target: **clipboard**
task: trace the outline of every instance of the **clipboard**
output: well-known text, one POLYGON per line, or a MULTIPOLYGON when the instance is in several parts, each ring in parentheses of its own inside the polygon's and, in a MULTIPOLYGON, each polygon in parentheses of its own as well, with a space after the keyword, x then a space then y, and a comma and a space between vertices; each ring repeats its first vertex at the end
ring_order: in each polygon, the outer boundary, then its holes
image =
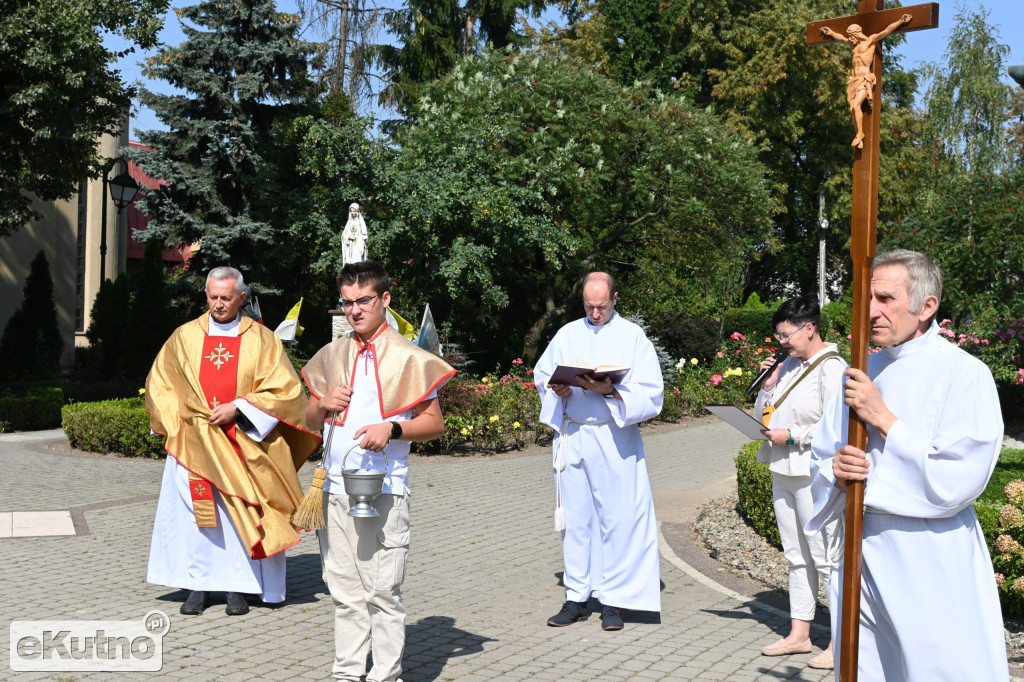
POLYGON ((705 409, 728 423, 752 440, 767 440, 767 437, 761 432, 767 428, 758 420, 741 408, 733 404, 705 404, 705 409))

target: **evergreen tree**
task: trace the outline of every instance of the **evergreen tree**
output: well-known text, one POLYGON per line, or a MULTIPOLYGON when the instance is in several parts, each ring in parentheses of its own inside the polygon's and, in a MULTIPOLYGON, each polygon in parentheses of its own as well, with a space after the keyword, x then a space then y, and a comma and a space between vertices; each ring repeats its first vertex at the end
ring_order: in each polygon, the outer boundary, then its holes
POLYGON ((612 72, 618 80, 628 85, 637 80, 650 80, 655 87, 666 88, 671 87, 684 62, 684 57, 673 41, 680 39, 679 31, 683 3, 678 0, 665 3, 661 0, 637 0, 633 2, 623 2, 619 0, 598 0, 597 8, 603 17, 605 29, 603 47, 608 54, 612 72))
POLYGON ((24 298, 22 304, 10 318, 0 340, 0 379, 8 381, 22 379, 51 379, 59 375, 60 367, 60 358, 64 343, 59 331, 52 276, 44 252, 40 250, 31 265, 24 289, 24 298))
POLYGON ((158 240, 150 239, 146 244, 145 252, 140 271, 135 283, 135 291, 132 298, 125 328, 131 332, 125 334, 125 350, 118 362, 119 373, 131 378, 140 378, 145 376, 158 352, 173 330, 175 324, 166 291, 165 272, 161 246, 158 240))
POLYGON ((229 264, 240 268, 251 281, 273 268, 265 250, 277 240, 269 221, 276 207, 265 199, 275 180, 275 167, 265 159, 273 146, 273 128, 294 118, 308 106, 308 62, 314 46, 298 38, 299 25, 297 16, 276 12, 273 0, 222 0, 202 3, 177 10, 187 40, 177 47, 167 47, 149 60, 145 75, 166 81, 187 94, 166 95, 144 90, 140 98, 171 129, 167 131, 143 131, 139 138, 155 150, 134 149, 126 153, 150 176, 162 179, 164 185, 145 194, 139 207, 152 218, 144 237, 160 239, 164 244, 189 244, 201 241, 201 248, 193 257, 191 270, 201 274, 214 265, 229 264))
POLYGON ((126 326, 130 310, 131 292, 126 273, 121 273, 115 280, 103 280, 93 302, 90 318, 90 324, 86 334, 94 353, 93 360, 98 356, 99 367, 89 367, 100 372, 96 378, 109 379, 116 374, 119 359, 125 354, 130 337, 135 332, 126 326))

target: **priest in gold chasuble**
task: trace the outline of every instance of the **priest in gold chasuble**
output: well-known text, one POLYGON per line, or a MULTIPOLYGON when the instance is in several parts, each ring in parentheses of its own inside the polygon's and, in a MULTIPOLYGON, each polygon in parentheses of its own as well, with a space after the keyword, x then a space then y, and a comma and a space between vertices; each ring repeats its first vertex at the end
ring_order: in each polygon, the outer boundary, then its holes
POLYGON ((282 602, 285 597, 285 550, 300 540, 289 519, 303 496, 296 472, 319 444, 320 438, 304 428, 305 394, 276 334, 237 311, 244 301, 242 275, 232 268, 215 268, 206 282, 210 312, 176 329, 157 357, 146 381, 146 404, 153 432, 167 436, 167 458, 154 527, 147 581, 192 591, 181 610, 183 614, 199 614, 209 604, 209 592, 227 592, 227 613, 238 616, 248 610, 245 594, 259 595, 264 602, 282 602))

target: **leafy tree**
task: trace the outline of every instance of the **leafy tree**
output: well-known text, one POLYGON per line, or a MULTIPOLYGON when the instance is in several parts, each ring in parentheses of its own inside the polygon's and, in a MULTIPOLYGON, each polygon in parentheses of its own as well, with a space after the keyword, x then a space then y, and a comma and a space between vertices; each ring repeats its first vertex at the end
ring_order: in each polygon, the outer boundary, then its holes
POLYGON ((1007 128, 1007 136, 1006 141, 1011 159, 1011 163, 1017 166, 1024 166, 1024 88, 1018 86, 1013 92, 1006 116, 1007 128))
POLYGON ((301 296, 305 298, 303 320, 306 331, 299 341, 300 351, 308 357, 331 338, 327 315, 309 315, 308 311, 324 311, 336 307, 338 295, 335 278, 342 265, 342 235, 351 202, 360 203, 369 224, 369 257, 377 259, 386 257, 377 237, 375 188, 380 167, 391 156, 380 142, 372 140, 367 134, 369 121, 340 113, 342 106, 339 102, 333 117, 329 106, 319 113, 299 117, 275 128, 275 152, 267 158, 278 171, 278 180, 268 190, 267 201, 277 207, 270 220, 278 237, 275 244, 268 246, 266 255, 276 268, 264 278, 279 294, 260 296, 261 304, 268 325, 275 325, 301 296))
POLYGON ((395 38, 394 44, 380 44, 371 49, 371 59, 384 69, 384 78, 388 84, 382 92, 381 103, 396 107, 404 114, 409 114, 420 85, 443 77, 454 67, 460 55, 476 53, 486 44, 498 49, 508 46, 520 46, 526 42, 525 36, 515 30, 517 12, 526 11, 536 17, 546 4, 546 0, 466 0, 461 6, 458 0, 408 0, 404 9, 391 13, 386 20, 389 31, 395 38))
POLYGON ((0 151, 0 237, 39 217, 32 209, 30 193, 44 200, 70 199, 83 177, 99 177, 106 161, 96 156, 95 140, 103 134, 116 134, 120 128, 123 114, 135 92, 134 86, 123 83, 113 63, 133 50, 131 46, 120 52, 105 48, 102 41, 106 34, 113 34, 145 49, 155 45, 168 0, 36 0, 6 0, 0 7, 0 125, 4 138, 0 151))
MULTIPOLYGON (((795 283, 800 291, 817 290, 818 198, 824 189, 831 226, 827 250, 831 254, 844 254, 828 270, 850 273, 845 249, 849 236, 850 199, 852 186, 852 123, 845 92, 851 61, 850 49, 844 46, 806 46, 806 22, 849 12, 849 3, 836 0, 764 0, 757 10, 741 16, 722 35, 728 57, 725 68, 709 70, 714 86, 711 94, 733 126, 755 143, 786 208, 776 218, 777 236, 783 246, 778 253, 750 265, 747 292, 757 290, 769 298, 781 297, 795 283)), ((918 191, 931 170, 928 154, 909 149, 919 142, 922 122, 912 109, 916 78, 901 69, 899 56, 888 48, 900 45, 904 37, 897 34, 886 40, 881 101, 882 161, 879 180, 879 222, 914 211, 929 195, 918 191)), ((845 281, 833 282, 841 290, 845 281)))
POLYGON ((221 0, 202 3, 177 10, 187 40, 179 46, 165 48, 149 60, 145 75, 166 81, 187 94, 164 95, 143 89, 140 98, 171 130, 141 132, 140 139, 155 150, 135 149, 126 152, 146 173, 165 182, 160 188, 145 193, 139 207, 153 218, 143 236, 174 244, 202 242, 200 250, 192 256, 191 271, 202 274, 212 265, 232 264, 254 282, 276 267, 266 253, 279 239, 269 222, 277 207, 265 198, 272 196, 276 170, 265 159, 274 145, 273 129, 276 123, 290 120, 308 108, 308 59, 314 47, 298 39, 298 17, 277 12, 271 0, 221 0))
POLYGON ((640 84, 623 87, 569 57, 551 53, 502 51, 463 60, 448 78, 426 86, 415 112, 416 123, 402 130, 396 140, 402 152, 384 169, 381 201, 390 213, 379 240, 394 274, 400 275, 401 300, 431 305, 435 317, 463 347, 481 352, 489 364, 522 352, 527 359, 535 357, 546 334, 567 316, 576 314, 582 276, 599 267, 627 276, 653 251, 667 268, 682 263, 715 269, 721 260, 747 259, 771 240, 767 232, 773 203, 751 147, 725 131, 718 118, 683 101, 640 84))
MULTIPOLYGON (((703 105, 712 104, 710 70, 724 68, 728 57, 728 44, 725 34, 736 22, 765 4, 765 0, 666 0, 662 2, 616 2, 612 0, 574 0, 560 3, 569 24, 554 40, 559 48, 589 63, 599 64, 603 73, 627 85, 637 80, 647 80, 662 88, 672 87, 703 105)), ((536 41, 547 42, 552 38, 545 32, 532 35, 536 41)))
MULTIPOLYGON (((847 47, 806 46, 806 22, 850 12, 849 2, 838 0, 666 0, 660 14, 642 11, 646 4, 600 1, 575 5, 585 18, 567 28, 555 42, 559 49, 601 65, 611 77, 629 85, 638 77, 667 82, 702 106, 714 106, 738 133, 755 144, 784 209, 776 214, 773 238, 780 247, 759 260, 734 262, 735 274, 723 280, 701 280, 708 273, 700 268, 678 275, 677 284, 690 283, 694 294, 676 299, 672 304, 695 313, 718 315, 720 311, 699 307, 718 293, 727 299, 759 291, 773 299, 796 285, 801 290, 816 290, 819 194, 825 191, 827 216, 833 228, 828 237, 829 270, 838 289, 849 270, 845 254, 849 231, 852 153, 849 147, 851 120, 844 92, 851 58, 847 47), (743 291, 733 293, 729 287, 742 277, 743 291), (698 283, 712 296, 697 296, 698 283)), ((917 78, 901 69, 897 55, 885 55, 880 206, 881 222, 904 216, 932 200, 936 158, 920 144, 924 116, 912 110, 917 78)), ((655 263, 649 263, 649 278, 673 277, 655 263)), ((894 36, 886 42, 897 46, 902 38, 894 36)))
POLYGON ((924 252, 944 270, 944 291, 939 315, 953 320, 957 325, 970 321, 996 322, 1024 318, 1024 302, 1019 295, 1024 279, 1024 170, 1017 168, 1000 175, 974 175, 963 178, 952 186, 943 205, 922 216, 909 218, 894 225, 882 246, 886 248, 908 248, 924 252))
POLYGON ((930 67, 926 71, 931 80, 925 96, 925 105, 930 114, 928 131, 933 143, 941 148, 948 163, 963 173, 987 173, 1000 169, 1004 164, 1005 158, 1003 118, 1012 89, 1000 80, 1010 47, 999 43, 997 29, 987 23, 988 11, 980 7, 975 11, 961 5, 953 21, 945 56, 946 65, 930 67))
POLYGON ((31 263, 29 275, 26 279, 22 304, 10 317, 0 340, 0 380, 10 381, 22 379, 43 380, 55 378, 60 372, 60 358, 64 343, 59 330, 53 284, 47 259, 41 249, 31 263))

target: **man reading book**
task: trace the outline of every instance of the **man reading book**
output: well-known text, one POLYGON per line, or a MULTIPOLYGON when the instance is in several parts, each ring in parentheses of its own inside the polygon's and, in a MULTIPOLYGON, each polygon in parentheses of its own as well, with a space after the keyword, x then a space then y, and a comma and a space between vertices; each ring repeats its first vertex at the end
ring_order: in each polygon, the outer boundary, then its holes
POLYGON ((542 402, 541 421, 557 431, 553 444, 556 493, 556 527, 562 534, 566 599, 562 609, 548 620, 548 625, 559 627, 589 618, 588 600, 593 596, 602 604, 602 629, 622 630, 623 622, 619 608, 660 612, 660 563, 655 513, 638 424, 659 414, 663 399, 663 381, 655 350, 640 327, 615 313, 618 294, 612 276, 597 272, 589 274, 583 285, 585 317, 561 328, 538 362, 534 374, 542 402), (618 382, 607 376, 599 380, 585 368, 615 365, 630 368, 618 382), (560 364, 584 369, 575 376, 575 385, 550 381, 560 364))

